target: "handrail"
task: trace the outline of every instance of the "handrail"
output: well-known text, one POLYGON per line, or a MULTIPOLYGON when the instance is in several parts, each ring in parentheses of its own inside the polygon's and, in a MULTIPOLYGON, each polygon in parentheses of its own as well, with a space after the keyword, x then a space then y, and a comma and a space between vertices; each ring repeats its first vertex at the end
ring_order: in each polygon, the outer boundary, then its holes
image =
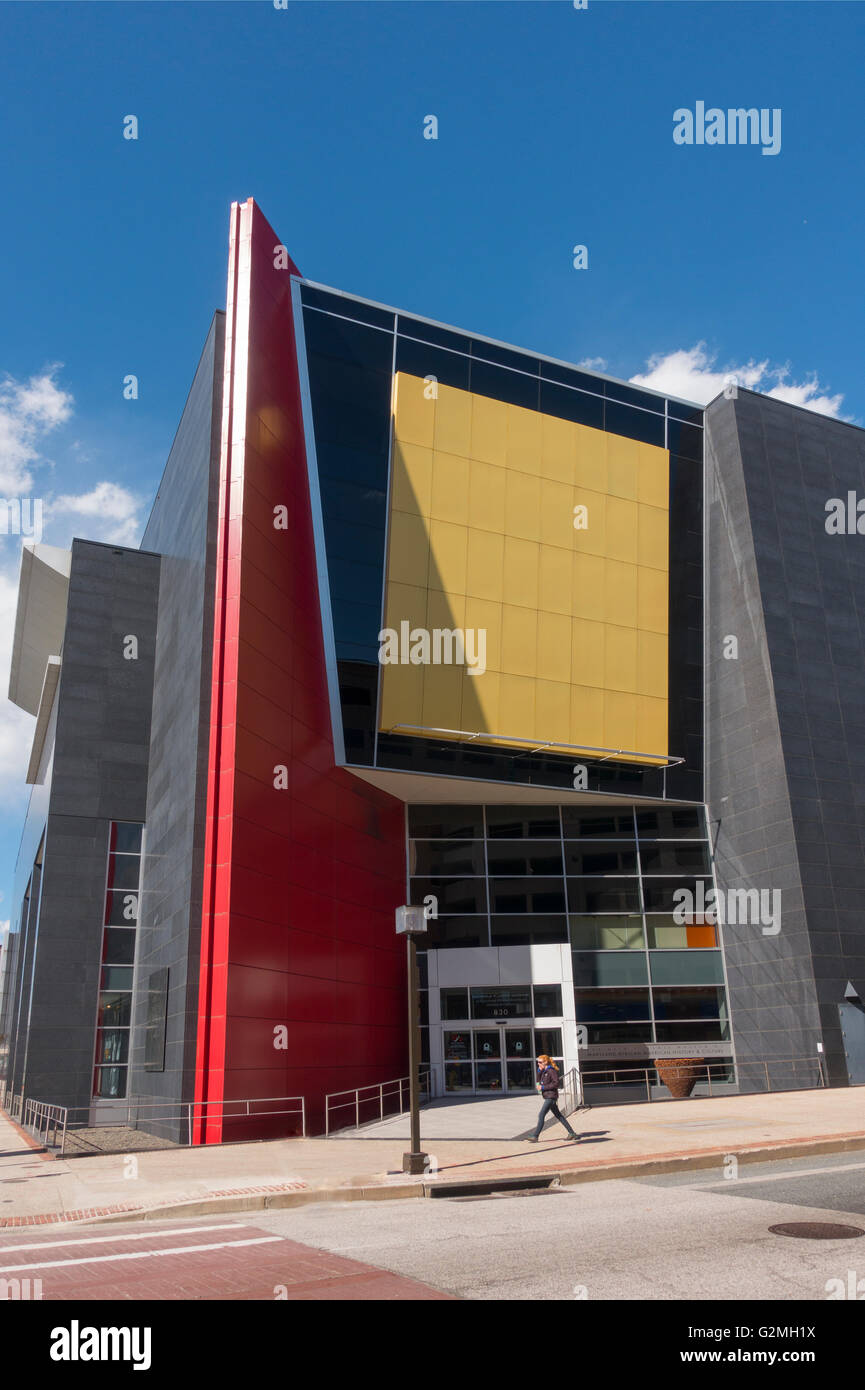
MULTIPOLYGON (((379 1119, 384 1119, 384 1100, 399 1095, 399 1109, 391 1113, 403 1114, 408 1107, 403 1102, 404 1093, 407 1099, 410 1080, 410 1075, 379 1083, 373 1083, 363 1087, 349 1089, 333 1093, 328 1093, 325 1097, 325 1135, 330 1135, 330 1120, 332 1111, 353 1106, 355 1111, 355 1125, 347 1124, 340 1128, 360 1127, 360 1107, 374 1101, 377 1093, 379 1106, 379 1119), (339 1096, 354 1097, 344 1101, 336 1101, 339 1096), (372 1092, 371 1096, 361 1097, 363 1091, 372 1092), (395 1087, 399 1090, 386 1090, 395 1087)), ((424 1065, 419 1068, 419 1077, 421 1085, 430 1095, 432 1090, 432 1068, 428 1065, 424 1065), (424 1079, 428 1085, 423 1087, 424 1079)))
MULTIPOLYGON (((260 1097, 223 1100, 183 1102, 176 1104, 166 1101, 119 1100, 110 1108, 126 1118, 114 1122, 137 1129, 139 1119, 152 1123, 173 1121, 186 1122, 187 1141, 179 1141, 181 1146, 192 1146, 193 1122, 211 1107, 220 1107, 223 1119, 245 1119, 284 1115, 300 1115, 302 1138, 307 1134, 305 1097, 260 1097), (275 1104, 290 1108, 258 1110, 252 1107, 269 1106, 275 1104), (146 1113, 154 1111, 164 1111, 160 1114, 146 1113), (230 1107, 244 1107, 233 1111, 230 1107)), ((90 1124, 92 1106, 68 1107, 28 1099, 23 1107, 22 1125, 38 1136, 48 1147, 50 1135, 55 1148, 60 1133, 60 1153, 64 1154, 68 1134, 77 1129, 100 1128, 90 1124), (76 1115, 85 1117, 76 1120, 76 1115)))

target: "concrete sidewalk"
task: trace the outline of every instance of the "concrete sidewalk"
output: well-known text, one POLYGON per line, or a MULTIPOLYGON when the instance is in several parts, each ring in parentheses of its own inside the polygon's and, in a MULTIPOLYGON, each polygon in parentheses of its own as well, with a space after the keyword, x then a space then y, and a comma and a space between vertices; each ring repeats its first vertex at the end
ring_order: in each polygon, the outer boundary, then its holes
POLYGON ((423 1196, 425 1189, 448 1183, 556 1174, 566 1183, 698 1167, 718 1167, 732 1154, 741 1162, 865 1148, 865 1087, 741 1096, 601 1108, 576 1113, 571 1120, 581 1139, 579 1146, 562 1142, 554 1130, 547 1130, 537 1146, 511 1139, 429 1138, 424 1145, 432 1161, 427 1180, 405 1176, 401 1170, 405 1141, 399 1138, 299 1139, 56 1160, 31 1149, 13 1124, 0 1115, 0 1227, 182 1213, 190 1215, 221 1211, 242 1211, 320 1201, 423 1196))

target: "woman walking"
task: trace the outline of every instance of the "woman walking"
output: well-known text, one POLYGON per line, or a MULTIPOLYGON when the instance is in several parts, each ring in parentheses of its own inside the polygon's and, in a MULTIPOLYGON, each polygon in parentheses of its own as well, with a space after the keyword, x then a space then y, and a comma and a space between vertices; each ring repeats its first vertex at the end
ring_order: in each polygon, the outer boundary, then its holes
POLYGON ((541 1054, 538 1058, 538 1090, 542 1097, 543 1101, 534 1135, 528 1138, 527 1142, 537 1143, 541 1134, 547 1114, 551 1113, 565 1128, 569 1140, 578 1141, 578 1137, 574 1132, 565 1116, 561 1114, 557 1104, 559 1091, 559 1070, 547 1054, 541 1054))

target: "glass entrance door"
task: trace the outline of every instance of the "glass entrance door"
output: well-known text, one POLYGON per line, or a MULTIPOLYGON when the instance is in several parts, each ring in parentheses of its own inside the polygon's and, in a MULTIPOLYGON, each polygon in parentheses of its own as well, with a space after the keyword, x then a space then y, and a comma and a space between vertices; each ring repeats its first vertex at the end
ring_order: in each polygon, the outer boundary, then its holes
POLYGON ((487 1095, 531 1092, 535 1084, 531 1028, 496 1025, 458 1030, 451 1028, 443 1030, 445 1089, 449 1092, 461 1091, 487 1095))

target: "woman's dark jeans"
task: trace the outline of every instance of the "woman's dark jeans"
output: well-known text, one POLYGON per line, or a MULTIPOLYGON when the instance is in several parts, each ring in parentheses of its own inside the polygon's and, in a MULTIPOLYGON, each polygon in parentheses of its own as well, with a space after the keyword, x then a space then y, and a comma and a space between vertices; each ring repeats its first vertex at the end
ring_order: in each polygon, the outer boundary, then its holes
POLYGON ((544 1100, 539 1115, 534 1137, 538 1139, 542 1131, 546 1117, 550 1112, 564 1126, 570 1136, 577 1137, 567 1120, 560 1112, 557 1102, 557 1097, 551 1097, 544 1100))

